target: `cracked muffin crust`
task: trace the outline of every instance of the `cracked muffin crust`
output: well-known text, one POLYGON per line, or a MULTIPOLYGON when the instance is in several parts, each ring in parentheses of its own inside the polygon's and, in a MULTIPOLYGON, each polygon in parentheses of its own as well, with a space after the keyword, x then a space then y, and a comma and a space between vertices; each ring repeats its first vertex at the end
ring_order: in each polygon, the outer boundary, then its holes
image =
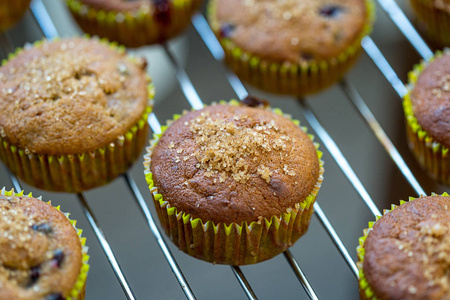
POLYGON ((293 207, 311 193, 319 177, 319 162, 314 145, 306 133, 291 121, 266 109, 227 105, 213 105, 197 111, 190 112, 173 123, 164 133, 153 152, 151 170, 155 183, 165 200, 178 210, 205 221, 210 220, 216 224, 221 222, 227 224, 257 221, 261 218, 268 218, 281 215, 293 207))
POLYGON ((403 299, 407 300, 424 299, 434 300, 441 299, 450 299, 450 280, 448 272, 450 265, 450 237, 448 233, 450 229, 450 196, 430 196, 419 198, 399 206, 386 214, 375 222, 363 245, 365 251, 363 265, 364 276, 373 293, 373 297, 367 298, 363 293, 361 299, 379 299, 398 300, 403 299))
POLYGON ((44 300, 69 299, 84 299, 84 282, 76 298, 70 298, 78 280, 79 275, 82 271, 83 260, 82 247, 78 234, 65 215, 50 205, 35 198, 24 196, 12 196, 0 195, 0 299, 5 300, 15 299, 20 300, 44 300))

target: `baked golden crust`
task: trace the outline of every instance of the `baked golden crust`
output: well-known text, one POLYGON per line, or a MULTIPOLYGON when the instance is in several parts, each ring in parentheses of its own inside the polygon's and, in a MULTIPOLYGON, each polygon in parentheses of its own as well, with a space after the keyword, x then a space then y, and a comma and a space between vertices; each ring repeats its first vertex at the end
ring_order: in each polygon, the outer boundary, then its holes
POLYGON ((196 218, 217 223, 222 222, 227 224, 256 221, 262 217, 269 219, 273 216, 279 216, 306 198, 314 188, 319 176, 319 162, 314 145, 308 136, 293 122, 266 109, 227 105, 213 105, 198 111, 190 112, 177 120, 166 130, 153 151, 151 169, 156 187, 170 205, 196 218))
POLYGON ((0 68, 0 134, 14 145, 33 153, 55 155, 86 153, 105 146, 127 132, 141 117, 148 102, 147 79, 145 72, 145 62, 132 62, 125 53, 121 53, 94 39, 75 38, 61 40, 54 42, 45 42, 40 46, 26 49, 0 68))
POLYGON ((404 299, 426 299, 433 300, 450 298, 450 282, 447 271, 450 266, 450 237, 448 233, 450 229, 450 197, 436 196, 420 198, 400 206, 385 215, 376 222, 365 241, 364 246, 365 251, 363 266, 364 275, 375 296, 379 299, 399 300, 404 299))
POLYGON ((82 261, 82 247, 76 231, 67 218, 59 211, 48 204, 32 197, 5 196, 0 195, 0 287, 0 300, 16 299, 25 300, 38 300, 53 296, 51 299, 60 299, 55 296, 66 297, 73 288, 80 272, 82 261))
POLYGON ((326 61, 336 57, 353 44, 363 31, 368 18, 365 0, 337 0, 329 1, 324 0, 312 1, 304 0, 300 1, 296 0, 279 1, 273 0, 217 0, 217 6, 215 18, 218 22, 224 37, 229 38, 239 47, 243 50, 261 58, 281 62, 288 61, 294 63, 311 60, 326 61))
POLYGON ((429 64, 420 74, 415 84, 410 96, 413 108, 413 112, 418 122, 426 132, 437 141, 441 143, 446 147, 450 147, 450 54, 444 54, 429 64))

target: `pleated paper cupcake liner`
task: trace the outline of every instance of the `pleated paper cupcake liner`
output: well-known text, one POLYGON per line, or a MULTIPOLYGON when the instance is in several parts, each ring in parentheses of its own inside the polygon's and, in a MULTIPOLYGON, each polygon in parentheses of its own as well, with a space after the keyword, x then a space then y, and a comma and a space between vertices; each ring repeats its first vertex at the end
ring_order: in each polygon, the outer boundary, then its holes
MULTIPOLYGON (((152 109, 154 93, 154 88, 149 79, 148 91, 149 97, 147 106, 137 122, 130 127, 125 133, 107 145, 98 148, 90 152, 74 154, 51 155, 32 153, 27 149, 22 148, 10 143, 6 137, 0 136, 0 158, 11 172, 28 184, 45 190, 63 192, 81 192, 107 183, 126 172, 131 165, 137 160, 146 144, 148 129, 147 119, 152 109)), ((120 52, 125 52, 125 48, 114 43, 110 43, 105 40, 100 41, 120 52)), ((18 49, 15 53, 9 55, 8 60, 3 60, 3 65, 20 53, 24 49, 18 49)), ((33 47, 39 47, 44 41, 35 42, 33 47)), ((135 60, 132 56, 129 60, 135 60)))
POLYGON ((412 6, 416 14, 419 23, 419 27, 423 32, 428 39, 437 46, 441 47, 446 46, 450 46, 450 13, 445 11, 441 9, 436 8, 430 1, 424 0, 410 0, 412 6))
POLYGON ((89 34, 107 38, 112 41, 115 41, 128 47, 137 47, 162 42, 174 37, 184 30, 189 24, 192 16, 198 9, 203 0, 175 0, 169 1, 169 20, 159 21, 156 15, 155 9, 146 10, 140 9, 135 12, 106 11, 94 8, 78 0, 65 0, 72 14, 82 30, 89 34))
MULTIPOLYGON (((258 221, 226 224, 222 223, 215 224, 211 221, 192 218, 190 214, 178 210, 169 204, 158 191, 158 188, 154 186, 153 175, 150 170, 152 152, 163 133, 169 126, 162 126, 162 134, 155 134, 150 146, 146 149, 147 153, 144 157, 145 176, 162 226, 166 233, 181 250, 190 255, 209 262, 218 264, 239 265, 254 264, 269 259, 286 250, 291 246, 307 231, 313 211, 313 205, 323 179, 323 161, 321 160, 322 152, 316 150, 320 164, 320 172, 314 188, 305 199, 299 199, 298 203, 281 215, 262 219, 258 221)), ((236 100, 229 102, 221 102, 221 104, 240 105, 236 100)), ((280 109, 272 109, 276 114, 283 115, 280 109)), ((175 115, 174 120, 178 119, 181 115, 175 115)), ((300 121, 292 120, 298 126, 300 121)), ((306 127, 300 127, 306 132, 306 127)), ((312 141, 313 135, 308 135, 312 141)), ((319 145, 314 143, 318 150, 319 145)), ((287 114, 283 116, 290 118, 287 114)))
MULTIPOLYGON (((413 71, 408 74, 410 84, 408 87, 408 93, 404 96, 403 105, 406 123, 406 130, 409 147, 419 163, 428 173, 435 180, 445 184, 450 185, 450 162, 449 149, 431 137, 428 132, 423 129, 414 115, 413 107, 410 96, 411 91, 419 75, 428 63, 422 62, 414 67, 413 71)), ((442 52, 437 52, 430 62, 439 57, 442 56, 442 52)))
MULTIPOLYGON (((368 228, 363 230, 364 235, 359 238, 359 244, 356 249, 357 250, 358 260, 357 265, 359 272, 359 284, 360 300, 378 300, 369 284, 366 279, 364 273, 363 265, 365 253, 364 243, 369 233, 372 229, 374 225, 382 216, 376 216, 376 221, 372 221, 368 223, 368 228)), ((392 205, 390 210, 388 209, 383 210, 383 216, 395 209, 399 207, 399 205, 392 205)), ((409 197, 408 201, 400 200, 400 206, 411 201, 418 199, 419 198, 409 197)), ((437 193, 432 193, 431 196, 444 196, 448 197, 450 194, 444 193, 441 195, 435 194, 437 193)))
POLYGON ((344 75, 357 60, 361 51, 361 42, 362 38, 370 34, 375 16, 375 6, 372 0, 366 0, 367 14, 367 20, 361 33, 351 45, 337 56, 329 60, 294 63, 289 62, 281 63, 261 58, 246 51, 240 48, 229 38, 220 37, 220 27, 215 14, 217 0, 212 0, 208 7, 208 13, 210 25, 216 36, 219 40, 225 53, 225 57, 227 64, 238 76, 242 80, 256 87, 269 92, 280 94, 288 94, 300 97, 318 92, 330 86, 343 77, 344 75))
POLYGON ((6 1, 0 1, 0 33, 8 29, 14 25, 24 14, 29 8, 30 0, 10 0, 6 1))
MULTIPOLYGON (((77 221, 69 218, 70 213, 63 213, 70 222, 75 229, 80 240, 82 248, 82 265, 80 269, 80 272, 73 287, 65 299, 70 300, 83 300, 85 297, 85 291, 87 275, 90 267, 88 262, 90 257, 87 253, 88 249, 86 245, 86 238, 82 236, 82 230, 77 228, 76 225, 77 221)), ((1 195, 7 196, 28 197, 32 197, 31 193, 24 195, 24 191, 16 193, 13 188, 11 191, 6 191, 4 187, 1 191, 1 195)), ((52 206, 60 212, 60 206, 52 206)), ((35 199, 42 200, 42 196, 35 199)), ((50 200, 46 204, 52 205, 50 200)))

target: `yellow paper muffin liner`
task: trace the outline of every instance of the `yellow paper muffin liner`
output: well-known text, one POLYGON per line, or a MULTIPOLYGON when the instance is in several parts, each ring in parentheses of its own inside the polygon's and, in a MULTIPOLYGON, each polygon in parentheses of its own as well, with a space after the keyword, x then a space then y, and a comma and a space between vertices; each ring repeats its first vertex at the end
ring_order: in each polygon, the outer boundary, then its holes
POLYGON ((370 34, 375 17, 375 6, 372 0, 365 0, 367 11, 367 20, 361 33, 351 45, 337 56, 329 60, 317 61, 313 60, 309 62, 295 63, 287 62, 281 63, 261 58, 240 48, 229 38, 224 38, 220 36, 220 26, 215 16, 217 0, 211 0, 208 6, 208 16, 209 22, 213 31, 224 49, 226 62, 231 69, 237 74, 240 79, 256 87, 269 92, 280 94, 288 94, 300 97, 318 92, 330 86, 344 76, 344 75, 357 60, 361 51, 361 39, 370 34))
POLYGON ((0 2, 0 33, 8 29, 14 25, 24 14, 27 10, 30 4, 30 0, 4 0, 0 2))
POLYGON ((435 7, 433 1, 427 0, 410 0, 412 6, 414 10, 417 17, 419 23, 419 27, 430 41, 438 46, 450 46, 450 12, 446 12, 446 11, 435 7))
MULTIPOLYGON (((79 238, 82 248, 82 264, 80 272, 72 289, 67 295, 65 299, 70 300, 83 300, 85 297, 85 291, 87 275, 90 268, 88 261, 90 257, 87 253, 88 249, 86 245, 86 238, 82 236, 83 230, 77 228, 76 225, 77 221, 69 219, 70 213, 63 213, 70 222, 75 229, 79 238)), ((4 186, 0 193, 5 196, 29 197, 33 197, 31 193, 25 195, 23 191, 16 193, 13 188, 7 192, 4 186)), ((59 205, 53 207, 59 211, 61 211, 59 205)), ((52 206, 51 202, 51 201, 45 202, 52 206)), ((42 197, 35 198, 42 201, 42 197)))
MULTIPOLYGON (((245 221, 240 224, 236 223, 227 224, 221 223, 215 224, 211 221, 192 218, 190 214, 178 210, 169 204, 158 191, 158 187, 154 187, 153 176, 150 169, 152 152, 163 133, 173 121, 169 121, 167 126, 162 126, 161 134, 155 134, 150 146, 146 148, 147 153, 144 157, 145 177, 153 198, 160 222, 166 233, 181 250, 190 255, 209 262, 219 264, 239 265, 254 264, 269 259, 286 250, 291 246, 307 231, 313 211, 313 204, 323 180, 323 170, 322 152, 318 150, 319 145, 314 143, 320 165, 319 175, 314 188, 306 198, 301 200, 293 207, 288 209, 282 215, 265 218, 249 223, 245 221)), ((238 101, 233 100, 229 102, 221 101, 220 104, 240 105, 238 101)), ((280 109, 273 109, 274 113, 290 118, 288 115, 284 115, 280 109)), ((173 120, 177 120, 182 115, 175 115, 173 120)), ((295 124, 299 126, 299 120, 292 120, 295 124)), ((308 134, 310 140, 314 139, 313 135, 308 134)), ((307 131, 307 127, 301 127, 303 131, 307 131)))
MULTIPOLYGON (((81 192, 107 183, 126 172, 131 165, 136 161, 145 145, 147 140, 148 126, 147 119, 152 110, 154 88, 149 79, 148 92, 148 105, 137 122, 122 135, 112 142, 91 152, 70 154, 52 155, 31 153, 28 149, 21 148, 10 143, 7 138, 0 135, 0 158, 11 171, 21 179, 28 184, 45 190, 63 192, 81 192)), ((99 40, 109 46, 114 50, 124 52, 125 48, 114 43, 110 43, 105 40, 99 40)), ((9 55, 8 60, 3 60, 3 65, 23 51, 20 47, 16 52, 9 55)), ((39 47, 44 41, 35 42, 33 47, 39 47)), ((135 59, 129 56, 130 61, 135 59)))
MULTIPOLYGON (((369 284, 366 279, 364 273, 363 266, 365 251, 364 244, 367 237, 369 233, 372 229, 374 225, 382 216, 376 216, 376 221, 372 221, 368 223, 368 228, 363 230, 364 235, 359 238, 359 244, 356 249, 357 250, 358 260, 357 265, 359 272, 359 282, 360 300, 378 300, 369 284)), ((400 205, 396 205, 392 204, 390 210, 388 209, 383 210, 383 216, 400 206, 404 204, 418 199, 419 198, 409 197, 408 201, 400 200, 400 205)), ((444 193, 441 195, 435 193, 431 193, 431 196, 445 196, 448 197, 449 195, 448 193, 444 193)), ((421 195, 421 197, 425 197, 425 195, 421 195)))
POLYGON ((89 34, 107 38, 112 41, 115 41, 128 47, 137 47, 162 42, 176 36, 187 27, 190 22, 192 16, 198 9, 203 0, 170 0, 172 6, 170 23, 169 25, 158 22, 155 18, 154 9, 140 9, 134 12, 107 11, 94 8, 84 3, 80 0, 65 0, 72 14, 82 30, 89 34))
MULTIPOLYGON (((427 66, 427 62, 422 61, 421 63, 415 66, 413 70, 408 74, 409 80, 408 91, 403 100, 403 106, 404 110, 407 136, 409 147, 419 163, 428 173, 432 178, 442 183, 450 185, 450 164, 449 149, 431 137, 428 132, 423 129, 414 115, 413 107, 410 96, 413 87, 417 80, 419 75, 422 71, 427 66)), ((432 62, 434 59, 442 56, 442 52, 437 52, 433 58, 428 62, 432 62)))

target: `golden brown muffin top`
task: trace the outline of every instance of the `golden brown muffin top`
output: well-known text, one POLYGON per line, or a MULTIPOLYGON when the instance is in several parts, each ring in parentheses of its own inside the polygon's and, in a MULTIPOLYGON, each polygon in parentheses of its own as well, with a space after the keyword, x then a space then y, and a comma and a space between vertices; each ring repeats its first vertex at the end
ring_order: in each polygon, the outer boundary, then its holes
POLYGON ((306 198, 314 188, 319 176, 319 162, 314 145, 307 135, 291 121, 266 109, 226 105, 213 105, 197 111, 189 112, 176 121, 165 131, 153 152, 151 168, 155 185, 166 200, 179 211, 183 211, 195 218, 200 218, 205 222, 210 220, 216 223, 236 223, 256 221, 262 217, 279 216, 306 198))
POLYGON ((217 7, 213 17, 213 26, 215 31, 219 31, 222 37, 229 38, 239 47, 243 50, 262 58, 281 62, 288 61, 293 63, 304 62, 311 60, 329 60, 336 57, 354 43, 362 33, 368 18, 365 0, 286 0, 282 1, 274 0, 215 0, 217 7), (217 18, 218 24, 214 24, 217 18))
POLYGON ((450 197, 432 196, 420 198, 400 206, 385 215, 375 223, 364 244, 365 252, 363 270, 366 278, 375 295, 378 299, 401 300, 411 300, 426 299, 430 300, 445 299, 450 299, 450 276, 448 272, 450 265, 450 197))
POLYGON ((148 102, 147 80, 144 61, 132 62, 127 56, 94 39, 75 38, 61 40, 54 42, 45 42, 39 46, 26 49, 0 68, 0 135, 14 145, 28 150, 33 153, 58 155, 65 154, 85 153, 107 145, 122 135, 139 120, 148 102))
POLYGON ((446 54, 441 57, 436 59, 425 68, 420 74, 415 84, 410 96, 412 104, 414 115, 417 119, 419 124, 437 141, 441 143, 446 147, 450 147, 450 55, 446 54))
POLYGON ((76 231, 67 218, 59 211, 43 201, 29 197, 21 197, 0 195, 0 300, 55 300, 67 296, 74 286, 82 265, 82 247, 76 231))

